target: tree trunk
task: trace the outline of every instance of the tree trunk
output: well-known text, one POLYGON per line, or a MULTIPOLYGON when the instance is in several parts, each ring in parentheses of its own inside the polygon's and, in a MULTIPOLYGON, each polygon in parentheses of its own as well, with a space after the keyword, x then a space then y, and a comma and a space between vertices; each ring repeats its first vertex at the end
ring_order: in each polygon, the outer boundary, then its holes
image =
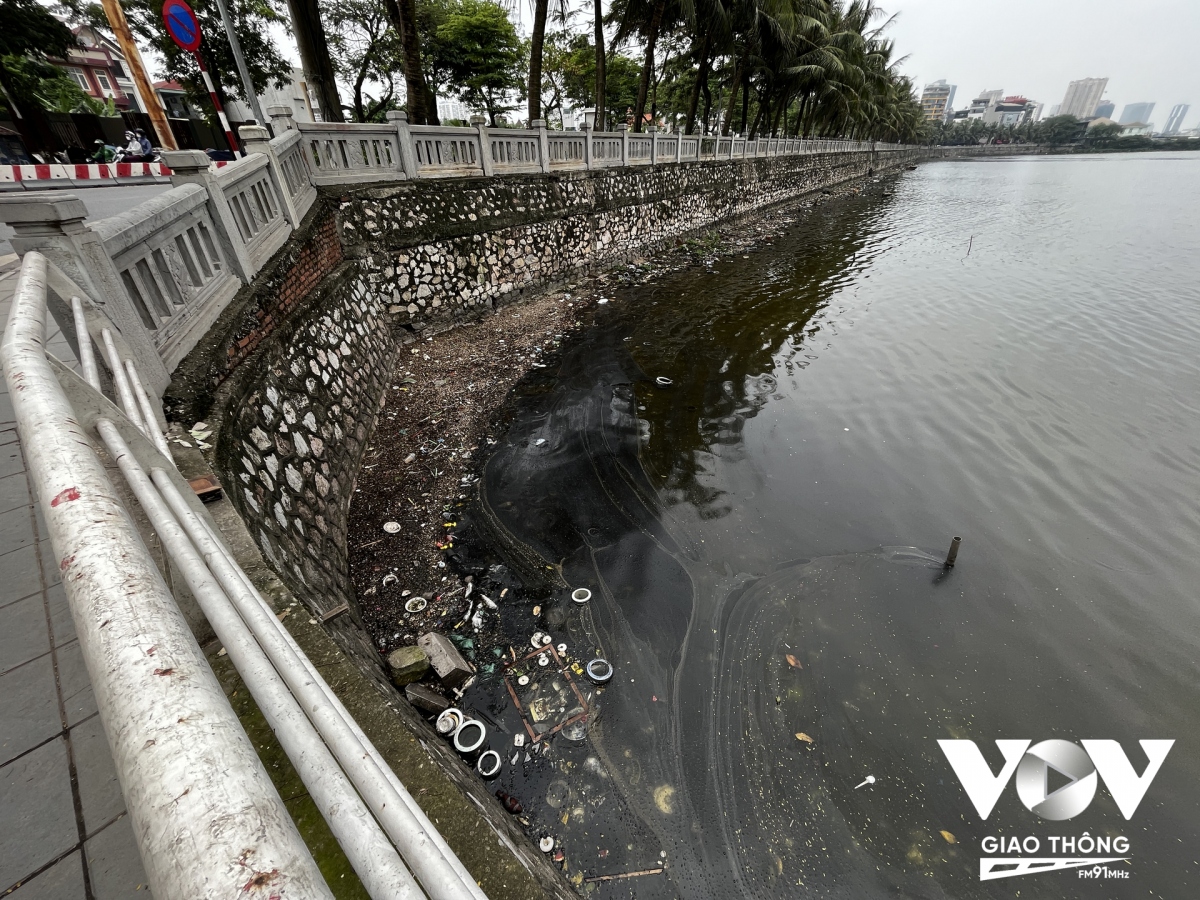
POLYGON ((709 122, 713 101, 712 95, 706 78, 703 88, 703 93, 705 101, 702 123, 702 133, 707 135, 709 128, 709 122))
POLYGON ((547 14, 548 0, 535 0, 533 28, 530 43, 529 79, 528 86, 528 124, 532 128, 532 122, 541 118, 542 58, 547 14))
POLYGON ((757 137, 758 128, 764 117, 764 113, 766 111, 766 102, 765 98, 760 98, 756 114, 751 127, 749 137, 753 139, 757 137))
POLYGON ((633 131, 638 132, 643 131, 643 120, 650 84, 650 79, 654 64, 654 52, 660 26, 665 12, 666 0, 656 0, 648 29, 645 55, 634 112, 633 131))
POLYGON ((743 64, 740 58, 735 68, 735 72, 731 84, 731 91, 727 108, 725 120, 722 126, 722 135, 729 135, 731 131, 731 126, 736 107, 736 102, 742 79, 743 64))
POLYGON ((743 73, 741 119, 738 134, 746 134, 749 104, 750 86, 750 82, 749 73, 743 73))
POLYGON ((415 0, 385 0, 386 13, 393 28, 401 37, 403 66, 407 92, 407 102, 410 121, 414 124, 438 124, 435 95, 426 82, 421 63, 419 35, 416 26, 416 9, 415 0))
POLYGON ((318 0, 288 0, 294 34, 306 77, 315 92, 323 119, 330 122, 345 122, 344 116, 337 89, 334 70, 329 54, 326 37, 321 21, 318 0))
POLYGON ((596 131, 603 131, 605 124, 606 82, 606 60, 604 40, 602 0, 594 0, 594 34, 596 71, 595 78, 595 102, 596 106, 592 128, 596 131))
POLYGON ((694 134, 696 115, 702 86, 706 86, 708 75, 710 45, 711 41, 710 33, 706 30, 700 52, 696 81, 690 96, 686 122, 685 133, 689 135, 694 134))

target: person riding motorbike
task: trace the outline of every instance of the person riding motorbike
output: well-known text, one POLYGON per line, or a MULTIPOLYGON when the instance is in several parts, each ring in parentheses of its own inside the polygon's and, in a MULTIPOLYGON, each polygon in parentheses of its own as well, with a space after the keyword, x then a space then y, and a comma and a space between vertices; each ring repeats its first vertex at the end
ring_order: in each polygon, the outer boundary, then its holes
POLYGON ((100 163, 109 163, 115 161, 117 154, 116 148, 106 143, 100 139, 96 139, 93 144, 93 153, 89 158, 91 162, 100 163))

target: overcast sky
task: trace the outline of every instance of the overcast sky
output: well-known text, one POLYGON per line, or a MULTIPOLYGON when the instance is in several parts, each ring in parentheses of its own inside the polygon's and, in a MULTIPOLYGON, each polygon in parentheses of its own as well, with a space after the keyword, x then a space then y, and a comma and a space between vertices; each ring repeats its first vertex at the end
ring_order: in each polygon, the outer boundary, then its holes
POLYGON ((940 78, 958 86, 954 106, 962 109, 979 91, 998 88, 1045 104, 1044 115, 1063 99, 1069 81, 1086 77, 1109 77, 1106 98, 1115 102, 1117 116, 1127 102, 1155 101, 1152 119, 1158 128, 1164 127, 1171 107, 1180 102, 1192 104, 1185 127, 1194 127, 1200 115, 1200 0, 931 0, 879 0, 888 11, 899 14, 890 31, 900 54, 909 57, 903 68, 920 86, 940 78))

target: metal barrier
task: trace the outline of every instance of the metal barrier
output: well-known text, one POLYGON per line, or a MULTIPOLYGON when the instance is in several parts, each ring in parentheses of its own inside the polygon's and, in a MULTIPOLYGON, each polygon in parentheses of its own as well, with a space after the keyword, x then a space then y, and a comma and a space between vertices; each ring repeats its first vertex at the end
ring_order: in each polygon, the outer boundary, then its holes
POLYGON ((134 357, 116 326, 81 288, 37 251, 24 256, 0 359, 76 627, 152 891, 157 897, 224 898, 267 886, 272 896, 333 897, 225 697, 106 469, 98 447, 114 462, 178 575, 196 599, 371 897, 486 900, 484 894, 241 570, 204 508, 173 465, 162 430, 162 413, 146 392, 134 357), (79 358, 82 377, 44 350, 49 307, 79 358), (102 377, 112 385, 118 404, 102 392, 102 377))

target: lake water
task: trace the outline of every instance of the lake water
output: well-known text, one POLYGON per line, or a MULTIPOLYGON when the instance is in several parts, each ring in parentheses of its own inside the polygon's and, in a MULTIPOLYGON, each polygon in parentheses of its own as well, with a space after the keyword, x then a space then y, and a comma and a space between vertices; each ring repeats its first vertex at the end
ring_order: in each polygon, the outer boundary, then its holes
MULTIPOLYGON (((939 161, 867 185, 860 195, 813 208, 756 253, 667 277, 618 297, 554 376, 526 387, 511 428, 485 467, 481 501, 513 569, 551 571, 595 594, 583 607, 552 590, 539 623, 585 656, 600 651, 617 669, 581 742, 557 737, 547 758, 507 768, 500 782, 566 853, 568 870, 596 877, 667 868, 661 873, 585 883, 597 897, 1187 897, 1200 895, 1200 232, 1200 153, 939 161), (1138 774, 1147 766, 1139 739, 1176 740, 1131 821, 1101 785, 1084 813, 1052 822, 1026 809, 1011 782, 982 821, 936 741, 974 739, 995 773, 1003 762, 994 740, 1119 740, 1138 774), (980 881, 981 856, 1055 856, 1048 838, 1083 835, 1128 838, 1125 856, 1098 880, 1071 869, 980 881), (986 836, 1040 839, 1039 853, 984 852, 986 836), (956 567, 940 567, 953 535, 963 538, 956 567)), ((489 681, 474 696, 515 731, 501 688, 489 681)), ((539 624, 518 617, 509 623, 518 633, 539 624)))

